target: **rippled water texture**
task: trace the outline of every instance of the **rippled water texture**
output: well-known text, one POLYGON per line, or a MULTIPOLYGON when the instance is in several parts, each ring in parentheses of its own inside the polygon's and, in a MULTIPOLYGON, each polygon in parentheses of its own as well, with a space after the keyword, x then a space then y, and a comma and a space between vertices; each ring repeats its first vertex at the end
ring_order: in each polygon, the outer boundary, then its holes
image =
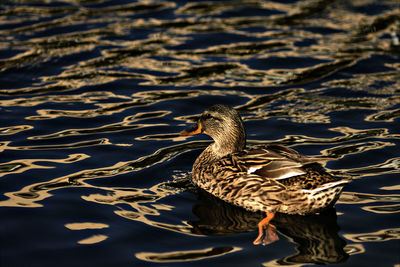
POLYGON ((400 149, 400 3, 396 0, 316 1, 184 1, 30 0, 6 1, 0 3, 0 263, 4 266, 258 266, 331 264, 338 263, 345 266, 398 266, 400 262, 400 149), (274 220, 279 240, 266 246, 254 246, 252 242, 257 234, 257 223, 262 215, 231 206, 197 190, 190 182, 190 171, 195 158, 210 141, 204 136, 185 138, 177 134, 196 119, 205 108, 216 103, 231 105, 241 112, 248 134, 248 145, 275 143, 287 145, 306 155, 318 155, 335 158, 326 164, 326 169, 334 175, 354 179, 346 188, 335 208, 320 215, 306 216, 277 215, 274 220))

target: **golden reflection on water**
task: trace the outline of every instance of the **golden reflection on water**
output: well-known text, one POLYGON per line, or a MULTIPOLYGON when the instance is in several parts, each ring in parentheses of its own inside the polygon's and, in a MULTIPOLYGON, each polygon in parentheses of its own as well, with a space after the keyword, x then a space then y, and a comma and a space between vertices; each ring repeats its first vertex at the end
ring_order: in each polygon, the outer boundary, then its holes
POLYGON ((400 109, 396 109, 394 110, 385 110, 377 112, 367 117, 366 118, 367 121, 380 121, 393 122, 396 118, 400 117, 400 109))
MULTIPOLYGON (((115 214, 127 219, 141 222, 151 226, 177 232, 191 235, 191 226, 185 222, 181 222, 181 224, 171 224, 157 221, 157 217, 161 215, 162 212, 173 210, 175 207, 163 204, 158 204, 159 201, 164 198, 181 192, 184 189, 175 188, 168 185, 174 183, 179 183, 179 177, 178 180, 158 184, 149 188, 107 188, 108 192, 107 194, 93 194, 86 196, 81 196, 84 200, 101 204, 111 205, 118 208, 115 210, 115 214), (123 209, 120 204, 128 205, 132 210, 123 209)), ((186 179, 182 182, 187 183, 186 179)))
POLYGON ((389 174, 399 173, 400 171, 400 157, 396 157, 388 160, 382 163, 374 165, 370 165, 365 167, 346 169, 348 170, 341 169, 343 170, 336 170, 331 172, 334 174, 340 176, 344 176, 348 177, 352 179, 356 179, 365 177, 370 176, 374 176, 378 175, 389 174))
POLYGON ((107 239, 108 237, 108 236, 100 234, 98 235, 94 235, 84 239, 78 241, 77 243, 80 244, 88 245, 91 244, 99 243, 107 239))
MULTIPOLYGON (((161 149, 150 155, 128 162, 120 162, 113 166, 89 170, 85 170, 49 181, 27 186, 19 191, 5 194, 12 199, 11 204, 6 201, 2 201, 3 205, 39 206, 36 202, 50 196, 45 188, 54 189, 73 186, 83 186, 92 187, 84 180, 105 177, 109 177, 130 172, 137 171, 172 158, 190 149, 204 147, 209 143, 206 141, 194 141, 161 149)), ((321 151, 322 157, 335 158, 340 158, 350 154, 357 154, 373 149, 381 149, 387 146, 392 146, 392 142, 382 141, 366 142, 349 145, 341 145, 345 142, 360 140, 368 138, 377 138, 385 140, 398 139, 398 135, 388 133, 387 129, 381 128, 362 130, 354 129, 347 127, 336 127, 330 129, 345 135, 329 138, 316 138, 305 136, 289 135, 280 140, 274 141, 285 145, 302 144, 338 144, 336 147, 321 151)), ((45 139, 56 138, 71 135, 79 135, 102 132, 122 131, 131 128, 144 126, 140 124, 136 125, 129 123, 148 118, 158 118, 167 115, 170 111, 154 111, 125 117, 122 122, 96 128, 78 129, 72 129, 46 135, 29 137, 33 139, 45 139)), ((355 178, 381 174, 400 173, 400 160, 396 157, 379 164, 345 170, 334 170, 334 174, 355 178)), ((74 154, 64 161, 50 159, 13 161, 2 164, 3 174, 21 173, 33 168, 46 168, 35 164, 37 161, 61 163, 72 162, 75 157, 80 160, 87 158, 86 154, 74 154)), ((105 138, 68 144, 12 147, 9 142, 0 143, 1 150, 36 150, 76 148, 97 145, 113 145, 105 138)), ((183 140, 175 134, 168 135, 146 135, 136 140, 183 140)), ((161 99, 162 94, 156 91, 139 94, 161 99)), ((187 97, 186 92, 172 93, 165 98, 187 97)), ((265 143, 267 141, 249 140, 249 144, 256 144, 265 143)), ((191 119, 180 117, 179 120, 191 121, 191 119)))
MULTIPOLYGON (((103 45, 99 56, 79 61, 69 65, 56 75, 41 77, 41 84, 15 90, 1 89, 0 94, 12 95, 72 90, 77 87, 108 83, 120 78, 140 78, 144 84, 158 85, 162 84, 189 85, 205 84, 226 87, 235 85, 248 86, 261 86, 298 83, 313 81, 351 65, 370 56, 371 51, 391 53, 392 49, 390 38, 381 38, 388 32, 396 29, 395 23, 399 13, 397 8, 380 16, 372 16, 344 8, 339 4, 333 4, 329 1, 301 1, 297 3, 252 2, 202 3, 188 3, 178 8, 174 2, 165 2, 155 3, 136 3, 109 7, 83 8, 79 6, 48 7, 38 6, 5 8, 2 15, 8 23, 15 23, 15 28, 1 31, 12 38, 15 34, 28 34, 35 36, 39 32, 57 26, 75 26, 75 31, 31 38, 27 40, 13 40, 12 46, 21 49, 20 53, 1 62, 1 69, 8 69, 17 66, 27 66, 39 61, 47 62, 54 57, 61 57, 94 50, 103 45), (279 57, 283 59, 287 57, 325 59, 329 62, 317 63, 312 67, 291 69, 280 67, 271 67, 267 69, 253 68, 237 61, 256 55, 261 59, 272 57, 279 57), (244 41, 233 44, 220 44, 198 49, 173 49, 193 38, 193 34, 210 33, 221 32, 259 38, 253 43, 244 41), (220 15, 242 7, 264 8, 267 13, 272 10, 277 13, 266 16, 234 17, 220 15), (130 15, 145 12, 163 11, 175 8, 175 14, 184 16, 170 19, 165 18, 147 17, 132 19, 130 15), (156 29, 157 33, 152 33, 142 39, 123 38, 133 29, 156 29), (328 37, 306 28, 322 26, 332 30, 328 37), (220 56, 225 58, 227 63, 209 64, 207 60, 209 56, 220 56), (33 14, 47 21, 30 21, 31 25, 25 25, 25 14, 33 14), (313 39, 316 43, 305 46, 294 45, 306 39, 313 39), (103 28, 91 27, 79 27, 83 24, 94 25, 100 22, 107 24, 103 28), (263 27, 264 31, 247 31, 248 27, 263 27), (104 12, 111 12, 116 16, 98 18, 104 12), (165 77, 161 77, 151 72, 163 72, 165 77), (60 18, 53 18, 56 13, 63 14, 60 18), (122 66, 124 70, 120 71, 113 68, 122 66), (9 12, 20 16, 6 16, 9 12), (325 16, 314 16, 323 11, 325 16), (156 57, 169 59, 159 61, 156 57)), ((364 88, 363 84, 371 84, 372 77, 379 79, 386 79, 378 74, 360 75, 360 79, 350 79, 354 87, 364 88)), ((391 67, 399 69, 398 65, 392 63, 391 67)), ((395 86, 389 85, 393 90, 397 90, 395 86)), ((358 6, 352 2, 349 6, 358 6)), ((397 79, 396 72, 391 72, 397 79)))
POLYGON ((400 212, 400 194, 381 195, 383 194, 372 194, 352 192, 343 192, 339 198, 338 203, 343 204, 361 204, 372 203, 393 202, 397 202, 397 204, 388 204, 368 206, 362 206, 361 209, 378 214, 392 214, 400 212))
POLYGON ((350 255, 353 255, 365 253, 366 250, 362 244, 347 244, 344 248, 345 252, 350 255))
MULTIPOLYGON (((147 91, 135 93, 130 97, 101 91, 97 92, 84 93, 79 95, 61 96, 54 95, 39 97, 13 99, 0 101, 0 106, 7 107, 23 106, 30 107, 48 103, 81 103, 93 106, 96 108, 74 110, 56 109, 36 109, 37 114, 26 118, 28 120, 56 119, 61 117, 84 118, 90 118, 120 113, 133 108, 150 105, 165 101, 192 98, 203 96, 223 96, 234 95, 249 99, 246 104, 238 106, 238 110, 246 114, 245 120, 263 120, 275 117, 286 119, 299 123, 330 123, 330 113, 335 112, 363 108, 361 109, 381 110, 376 114, 371 115, 365 119, 370 121, 373 115, 376 120, 391 120, 397 116, 397 110, 382 111, 400 102, 400 97, 377 98, 321 97, 322 90, 287 89, 276 93, 257 95, 252 95, 236 90, 198 90, 176 91, 167 90, 147 91), (293 104, 277 104, 283 100, 291 102, 293 104), (111 102, 117 99, 121 101, 111 102)), ((33 128, 27 124, 10 128, 5 127, 1 132, 11 134, 33 128)), ((345 127, 336 127, 331 130, 342 132, 347 135, 369 130, 358 130, 345 127)), ((154 111, 154 117, 168 115, 170 111, 154 111)), ((397 137, 393 134, 385 133, 389 136, 397 137)), ((150 111, 146 116, 152 117, 150 111)), ((112 124, 103 127, 113 127, 112 124)), ((124 122, 131 118, 127 117, 124 122)))
MULTIPOLYGON (((168 2, 140 2, 109 6, 96 4, 87 8, 77 2, 71 5, 48 7, 44 4, 5 6, 0 15, 5 25, 0 31, 4 38, 0 48, 12 51, 10 58, 0 58, 0 70, 13 72, 25 68, 36 71, 38 76, 17 88, 1 88, 0 111, 27 110, 34 112, 20 112, 26 121, 0 128, 0 152, 59 152, 105 145, 111 147, 133 145, 116 143, 108 136, 93 139, 90 135, 142 130, 149 127, 170 126, 166 122, 173 111, 158 108, 157 104, 172 107, 175 101, 192 103, 206 97, 234 97, 241 100, 237 108, 247 122, 272 119, 287 120, 304 127, 325 124, 335 137, 326 138, 303 135, 288 135, 278 140, 249 140, 250 145, 273 143, 289 145, 323 145, 328 147, 319 152, 321 158, 345 159, 351 156, 396 149, 400 134, 381 125, 397 121, 400 116, 399 102, 400 64, 392 61, 383 64, 386 69, 358 73, 350 69, 362 62, 398 54, 398 47, 389 36, 398 32, 399 8, 380 15, 370 15, 354 10, 365 5, 365 1, 351 1, 345 9, 342 2, 319 0, 284 3, 254 1, 240 2, 197 2, 180 5, 168 2), (126 112, 117 122, 104 120, 100 126, 86 126, 85 122, 55 130, 38 128, 41 122, 58 122, 64 118, 93 120, 126 112), (203 42, 196 37, 209 33, 212 37, 221 32, 240 37, 240 41, 205 44, 192 47, 190 41, 203 42), (363 126, 335 122, 335 114, 364 111, 363 126), (272 15, 246 17, 225 15, 229 12, 248 7, 261 8, 272 15), (133 83, 132 88, 114 93, 114 86, 125 79, 133 83), (174 13, 173 18, 141 16, 147 12, 166 12, 174 13), (329 79, 318 86, 306 86, 341 71, 340 79, 329 79), (41 72, 41 67, 64 61, 58 69, 41 72), (280 63, 291 59, 308 64, 289 66, 280 63), (59 143, 64 137, 89 138, 59 143), (160 119, 159 123, 144 123, 145 119, 160 119), (26 134, 27 141, 20 145, 18 138, 26 134), (146 32, 142 37, 136 37, 135 30, 146 32), (260 93, 262 87, 267 87, 268 93, 260 93), (144 107, 150 110, 146 112, 135 110, 144 107), (71 30, 53 31, 65 27, 71 30), (235 86, 247 88, 231 90, 235 86), (48 36, 47 30, 55 32, 48 36)), ((172 181, 159 183, 148 188, 97 186, 91 184, 91 180, 133 173, 170 160, 183 153, 206 146, 209 141, 195 141, 175 144, 186 139, 172 132, 139 134, 133 141, 172 141, 168 145, 136 160, 120 161, 110 166, 83 170, 26 185, 13 192, 5 192, 0 207, 42 207, 41 201, 49 198, 59 189, 83 188, 97 192, 80 196, 84 201, 114 207, 114 213, 125 219, 185 235, 223 235, 256 230, 257 216, 214 203, 212 211, 196 205, 193 210, 200 220, 188 222, 183 219, 174 223, 163 222, 162 214, 174 212, 175 206, 162 203, 165 199, 188 188, 186 174, 175 174, 172 181)), ((345 245, 338 235, 336 219, 328 218, 325 222, 335 230, 329 231, 317 220, 277 216, 276 221, 279 233, 297 245, 293 254, 263 264, 267 266, 286 265, 300 266, 311 263, 337 263, 345 260, 347 256, 366 252, 362 242, 398 240, 400 230, 396 228, 383 229, 370 233, 344 235, 345 239, 357 243, 345 245)), ((0 177, 4 179, 33 170, 56 168, 58 164, 72 164, 93 157, 85 152, 68 155, 60 159, 32 156, 0 163, 0 177)), ((400 194, 374 194, 344 191, 338 204, 351 204, 362 210, 377 214, 396 214, 400 212, 400 194)), ((201 249, 135 253, 136 258, 146 261, 163 263, 199 260, 238 252, 243 248, 233 246, 215 247, 201 249)), ((366 166, 333 170, 333 174, 354 179, 400 173, 400 159, 395 152, 366 166)), ((72 222, 64 225, 71 231, 105 229, 108 224, 89 222, 72 222)), ((80 240, 77 244, 95 244, 107 239, 108 235, 96 234, 80 240)), ((172 120, 185 124, 193 121, 197 115, 176 114, 172 120)), ((399 190, 399 185, 381 186, 382 190, 399 190)))
POLYGON ((379 202, 400 202, 400 195, 398 194, 392 194, 388 195, 376 194, 361 193, 355 192, 348 192, 346 191, 341 194, 340 198, 338 203, 345 204, 361 204, 379 202))
POLYGON ((136 253, 135 256, 139 259, 145 261, 162 263, 175 262, 180 262, 193 261, 216 257, 232 253, 242 250, 242 248, 236 247, 212 247, 209 248, 194 250, 176 251, 159 253, 153 252, 144 252, 136 253))
MULTIPOLYGON (((295 266, 301 266, 318 263, 319 264, 328 264, 333 262, 328 262, 321 258, 317 255, 313 257, 312 256, 312 260, 308 260, 307 258, 304 258, 303 261, 299 261, 295 262, 288 260, 291 257, 287 257, 283 259, 275 259, 271 261, 267 262, 265 262, 261 265, 266 266, 288 266, 286 265, 295 266)), ((366 251, 363 245, 364 244, 346 244, 343 248, 344 253, 348 255, 353 255, 365 253, 366 251)))
POLYGON ((11 174, 22 173, 29 170, 34 169, 42 169, 55 168, 50 166, 45 166, 37 164, 37 162, 56 163, 67 164, 71 164, 89 158, 90 156, 80 153, 78 154, 73 154, 69 155, 67 159, 25 159, 15 160, 3 163, 0 164, 0 177, 11 174))
POLYGON ((113 99, 128 100, 131 98, 123 95, 118 95, 111 92, 105 91, 98 91, 96 92, 86 92, 81 94, 73 95, 51 95, 31 97, 22 98, 22 97, 0 101, 0 105, 6 107, 13 107, 17 106, 26 107, 31 107, 43 104, 50 102, 59 103, 72 103, 77 102, 87 104, 97 103, 99 101, 103 101, 109 99, 113 99))
MULTIPOLYGON (((104 229, 109 227, 109 225, 102 223, 86 222, 82 222, 84 223, 71 223, 65 224, 65 227, 69 229, 74 231, 79 230, 93 230, 104 229)), ((107 239, 108 237, 107 235, 101 234, 96 234, 81 240, 77 241, 78 244, 82 244, 87 245, 92 244, 99 243, 107 239)))
POLYGON ((363 207, 363 209, 371 212, 385 214, 396 213, 400 213, 400 204, 395 204, 391 205, 387 205, 369 206, 363 207))
POLYGON ((389 229, 383 229, 375 232, 358 234, 344 234, 345 238, 354 242, 381 242, 391 240, 396 240, 400 239, 400 228, 393 228, 389 229))
POLYGON ((379 188, 382 190, 400 190, 400 185, 395 185, 391 186, 386 186, 379 188))
MULTIPOLYGON (((53 38, 37 38, 28 42, 17 42, 13 45, 33 48, 8 60, 3 68, 10 68, 14 64, 29 64, 44 56, 61 56, 94 49, 96 45, 107 44, 96 35, 121 35, 133 27, 142 28, 165 28, 166 32, 149 35, 148 39, 118 43, 117 47, 124 47, 117 49, 103 50, 100 57, 70 66, 61 73, 54 76, 42 77, 43 83, 52 82, 48 85, 31 87, 14 90, 2 89, 0 93, 13 95, 40 92, 62 91, 84 86, 108 83, 120 78, 135 78, 142 79, 144 84, 158 85, 163 84, 186 85, 196 85, 203 84, 223 87, 238 86, 262 86, 297 83, 318 79, 352 64, 363 58, 368 57, 367 49, 358 44, 359 53, 349 52, 347 40, 348 36, 340 32, 345 28, 356 36, 361 34, 356 26, 364 18, 352 13, 347 19, 349 23, 343 23, 343 11, 335 24, 329 20, 313 19, 310 25, 325 25, 338 30, 338 33, 330 35, 336 42, 327 42, 316 33, 299 30, 292 36, 284 31, 257 33, 256 36, 260 38, 268 34, 275 38, 285 36, 285 42, 274 40, 252 44, 247 42, 229 45, 223 44, 205 48, 189 50, 167 50, 163 47, 182 44, 188 39, 184 35, 201 31, 213 32, 218 29, 250 36, 254 33, 241 31, 236 28, 238 24, 244 26, 262 26, 278 24, 293 23, 299 18, 309 16, 309 12, 320 4, 325 5, 327 1, 317 1, 317 5, 313 7, 313 3, 302 7, 272 3, 267 4, 285 10, 291 10, 290 15, 275 15, 271 19, 225 18, 177 19, 173 21, 164 21, 153 18, 148 20, 140 19, 132 21, 117 21, 101 32, 92 30, 63 34, 53 38), (268 70, 253 69, 244 64, 237 63, 238 59, 244 59, 259 53, 261 58, 274 56, 285 58, 289 56, 300 57, 324 58, 330 61, 307 68, 289 69, 272 68, 268 70), (112 70, 113 66, 123 66, 128 69, 139 69, 166 73, 165 78, 150 74, 112 70), (220 56, 230 58, 231 63, 204 64, 206 56, 220 56), (306 38, 313 38, 321 42, 306 48, 298 47, 292 44, 306 38), (169 61, 160 61, 148 56, 170 57, 169 61), (193 61, 198 62, 200 66, 190 66, 193 61), (332 53, 320 53, 326 49, 332 53)), ((200 11, 202 9, 191 7, 181 7, 178 13, 186 13, 185 10, 200 11)), ((46 24, 33 28, 37 30, 51 26, 46 24)), ((365 83, 371 84, 370 80, 360 82, 363 89, 365 83)), ((382 45, 379 49, 390 50, 389 46, 382 45)), ((360 76, 360 79, 368 79, 371 75, 360 76)), ((336 13, 332 11, 330 19, 334 19, 336 13)), ((173 3, 165 3, 164 9, 173 3)), ((91 23, 95 22, 95 18, 90 18, 91 23)), ((68 23, 61 19, 58 23, 68 23)), ((343 85, 338 81, 334 85, 343 85)), ((28 28, 21 28, 22 33, 28 28)), ((385 77, 375 76, 380 79, 385 77)), ((379 31, 373 32, 378 35, 379 31)))
MULTIPOLYGON (((35 111, 39 114, 38 115, 26 117, 27 120, 34 120, 55 119, 61 117, 86 118, 91 118, 100 116, 111 115, 126 111, 126 110, 142 106, 151 105, 164 101, 190 98, 194 98, 203 95, 219 95, 223 96, 230 95, 245 95, 237 91, 231 90, 224 91, 220 90, 190 90, 184 91, 162 90, 156 91, 147 91, 135 93, 130 97, 117 95, 110 93, 98 92, 86 93, 79 95, 75 95, 67 97, 62 96, 51 96, 28 98, 20 98, 12 100, 8 100, 0 101, 0 106, 8 107, 19 106, 34 106, 50 102, 61 103, 74 103, 79 102, 85 104, 94 104, 97 108, 78 110, 70 109, 72 110, 39 109, 35 111), (121 102, 102 103, 106 100, 112 100, 114 99, 121 99, 121 102)), ((152 112, 135 114, 132 118, 140 118, 140 116, 147 117, 151 117, 152 112)), ((167 115, 171 112, 161 110, 156 112, 154 117, 167 115)))
POLYGON ((85 135, 92 134, 116 132, 137 129, 148 127, 160 126, 164 126, 167 124, 131 124, 137 121, 146 119, 159 118, 171 113, 170 111, 157 111, 155 112, 137 113, 137 114, 125 117, 122 122, 110 124, 94 128, 90 128, 70 129, 51 134, 39 136, 33 136, 28 138, 33 140, 42 139, 47 139, 78 135, 85 135))
POLYGON ((109 226, 109 225, 102 223, 87 222, 83 222, 81 223, 71 223, 65 224, 65 227, 71 230, 77 230, 94 229, 101 229, 108 228, 109 226))
MULTIPOLYGON (((152 154, 137 159, 132 161, 125 162, 121 162, 109 167, 83 170, 75 173, 60 177, 47 181, 33 184, 26 186, 20 190, 15 192, 9 192, 4 194, 10 199, 6 200, 0 201, 0 206, 4 206, 37 207, 42 207, 37 202, 52 196, 49 192, 58 189, 76 187, 95 188, 106 191, 114 189, 106 187, 97 187, 85 182, 88 180, 99 178, 111 177, 136 171, 138 171, 163 161, 169 160, 191 147, 192 149, 204 145, 200 142, 194 142, 191 144, 182 144, 163 148, 158 150, 152 154)), ((84 159, 86 155, 73 155, 73 157, 69 157, 65 162, 70 162, 71 158, 84 159)), ((56 162, 64 163, 65 160, 57 160, 56 162)), ((155 192, 165 192, 161 189, 155 192)), ((48 161, 43 159, 42 159, 39 161, 48 161)))
POLYGON ((338 203, 343 204, 362 204, 371 203, 394 202, 399 202, 396 204, 389 204, 380 205, 366 206, 360 207, 364 210, 378 214, 385 214, 400 213, 400 194, 381 195, 383 194, 372 194, 352 192, 343 192, 339 198, 338 203))
MULTIPOLYGON (((344 87, 350 90, 361 91, 367 91, 376 94, 380 95, 387 94, 392 94, 398 92, 400 85, 400 75, 398 71, 392 72, 373 73, 368 75, 362 74, 358 74, 353 78, 331 81, 325 83, 324 85, 329 86, 337 86, 344 87), (384 82, 388 85, 383 88, 377 88, 376 85, 378 81, 380 82, 384 82)), ((399 70, 400 65, 398 64, 396 65, 390 65, 395 68, 399 70)), ((367 118, 373 117, 370 119, 367 121, 374 121, 374 114, 367 118)))
MULTIPOLYGON (((338 235, 339 228, 337 224, 337 215, 335 209, 330 209, 318 215, 301 216, 276 213, 273 223, 280 238, 283 237, 295 245, 295 252, 285 256, 276 261, 284 265, 301 264, 309 263, 320 264, 336 263, 345 261, 348 257, 344 250, 345 242, 338 235)), ((253 213, 226 203, 200 190, 196 195, 200 201, 195 204, 192 209, 198 219, 187 222, 193 227, 193 231, 198 234, 212 236, 221 236, 252 231, 256 232, 258 228, 258 223, 263 217, 263 213, 253 213)))
POLYGON ((16 126, 1 127, 0 130, 0 135, 11 135, 24 131, 28 130, 33 129, 33 126, 29 125, 14 125, 16 126))
MULTIPOLYGON (((346 260, 348 256, 343 249, 345 244, 343 240, 338 236, 338 229, 335 210, 331 210, 320 216, 292 216, 281 214, 277 214, 274 224, 279 232, 279 235, 283 236, 296 245, 296 252, 279 260, 279 262, 288 264, 307 263, 338 263, 346 260)), ((154 222, 149 225, 190 235, 196 235, 219 236, 252 231, 256 232, 257 228, 257 224, 262 216, 262 214, 249 212, 237 207, 228 204, 218 199, 203 192, 198 192, 197 196, 201 202, 193 206, 193 212, 199 220, 186 222, 185 232, 181 227, 178 231, 177 226, 154 222)), ((198 251, 175 251, 158 253, 148 252, 141 252, 134 254, 137 258, 148 261, 165 262, 184 261, 202 259, 206 257, 214 257, 214 253, 210 254, 209 249, 204 255, 204 250, 198 251)), ((127 212, 130 219, 143 221, 138 215, 131 212, 127 212)), ((144 223, 149 223, 147 219, 144 223)))
MULTIPOLYGON (((238 111, 249 112, 253 113, 247 119, 252 119, 257 120, 266 119, 274 117, 278 117, 281 119, 288 119, 295 122, 302 123, 330 123, 330 116, 331 112, 345 111, 354 109, 381 110, 389 109, 400 102, 400 97, 396 96, 384 98, 368 97, 361 98, 343 97, 331 97, 323 96, 323 89, 307 90, 297 88, 279 91, 276 93, 260 95, 242 95, 249 98, 246 104, 238 106, 238 111), (283 100, 285 100, 284 104, 275 105, 283 100)), ((398 113, 387 110, 388 116, 396 117, 398 113)), ((370 115, 365 119, 368 121, 374 115, 370 115)), ((340 126, 332 129, 337 129, 341 131, 340 126)), ((347 127, 343 127, 344 133, 347 127)), ((352 131, 356 131, 354 128, 352 131)))
POLYGON ((82 141, 73 143, 61 144, 48 145, 26 146, 11 146, 7 145, 11 142, 6 142, 0 143, 0 152, 4 150, 39 150, 60 149, 64 149, 79 148, 92 146, 105 145, 109 145, 111 144, 107 138, 99 138, 101 139, 97 139, 86 141, 82 141))

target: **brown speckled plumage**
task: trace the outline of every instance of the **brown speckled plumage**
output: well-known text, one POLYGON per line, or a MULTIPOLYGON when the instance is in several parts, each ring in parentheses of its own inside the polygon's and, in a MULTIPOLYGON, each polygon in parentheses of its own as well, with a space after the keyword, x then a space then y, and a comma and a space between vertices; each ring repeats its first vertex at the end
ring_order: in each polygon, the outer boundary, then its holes
POLYGON ((202 152, 193 165, 192 176, 194 183, 206 191, 219 198, 230 203, 240 206, 252 211, 263 211, 269 213, 280 212, 290 214, 305 214, 316 213, 334 204, 348 180, 339 180, 324 171, 319 163, 320 159, 304 156, 293 150, 279 145, 256 146, 245 150, 245 133, 242 121, 238 113, 233 109, 224 105, 216 105, 204 111, 196 125, 189 130, 183 131, 181 135, 190 135, 203 133, 212 137, 214 141, 202 152))

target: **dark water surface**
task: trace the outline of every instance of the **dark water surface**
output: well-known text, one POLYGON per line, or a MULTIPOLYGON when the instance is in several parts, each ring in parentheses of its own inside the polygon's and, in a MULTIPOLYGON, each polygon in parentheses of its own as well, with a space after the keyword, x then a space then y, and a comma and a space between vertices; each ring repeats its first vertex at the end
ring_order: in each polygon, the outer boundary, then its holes
POLYGON ((185 1, 22 0, 0 2, 0 266, 259 266, 333 264, 348 266, 399 266, 400 236, 400 4, 398 0, 376 1, 365 0, 347 1, 185 1), (355 179, 345 189, 335 209, 313 216, 291 216, 278 214, 273 222, 278 231, 279 241, 266 246, 255 246, 251 243, 257 234, 257 223, 261 215, 233 207, 196 190, 190 183, 190 171, 195 158, 209 142, 208 137, 184 138, 176 134, 194 121, 196 116, 209 106, 218 102, 238 108, 244 118, 250 145, 276 143, 287 145, 306 155, 320 155, 336 158, 325 166, 334 175, 355 179))

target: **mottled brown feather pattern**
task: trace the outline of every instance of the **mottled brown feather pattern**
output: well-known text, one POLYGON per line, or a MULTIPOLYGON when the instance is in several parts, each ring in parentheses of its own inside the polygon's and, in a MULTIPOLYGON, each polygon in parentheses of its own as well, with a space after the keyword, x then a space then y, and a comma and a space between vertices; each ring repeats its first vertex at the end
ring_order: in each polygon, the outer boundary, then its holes
POLYGON ((223 105, 216 105, 205 111, 199 119, 198 124, 202 131, 212 137, 214 142, 206 148, 196 160, 192 170, 192 177, 195 184, 217 197, 228 202, 245 208, 252 211, 277 212, 292 214, 304 214, 315 213, 334 204, 348 180, 339 180, 324 171, 320 163, 321 159, 303 156, 294 150, 280 145, 272 145, 258 146, 248 149, 244 149, 245 140, 245 134, 243 125, 239 115, 235 110, 223 105))
POLYGON ((299 187, 303 189, 307 189, 309 190, 317 188, 317 187, 326 183, 337 181, 337 179, 323 170, 319 164, 314 163, 309 165, 303 166, 302 168, 305 172, 305 174, 291 177, 286 179, 282 179, 280 182, 287 186, 295 187, 299 187))

